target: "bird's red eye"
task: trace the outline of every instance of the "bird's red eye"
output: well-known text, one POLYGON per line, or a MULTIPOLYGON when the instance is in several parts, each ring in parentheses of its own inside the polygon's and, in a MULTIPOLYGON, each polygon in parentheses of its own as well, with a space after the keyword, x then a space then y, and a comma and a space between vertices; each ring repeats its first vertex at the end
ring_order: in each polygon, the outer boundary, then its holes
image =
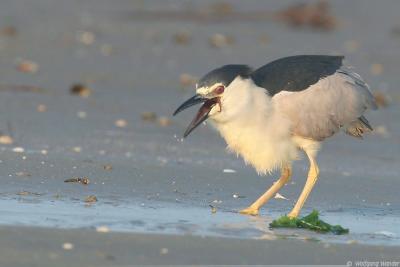
POLYGON ((217 94, 222 94, 223 93, 225 88, 223 87, 225 86, 219 86, 213 91, 217 94))

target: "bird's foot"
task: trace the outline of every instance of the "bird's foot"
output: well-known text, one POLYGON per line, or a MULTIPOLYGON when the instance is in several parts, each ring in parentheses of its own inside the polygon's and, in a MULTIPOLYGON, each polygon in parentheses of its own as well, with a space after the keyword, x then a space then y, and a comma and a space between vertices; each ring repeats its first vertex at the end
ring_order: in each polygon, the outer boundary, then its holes
POLYGON ((287 217, 291 218, 292 219, 297 218, 298 217, 298 213, 293 211, 291 211, 288 215, 287 213, 287 217))
POLYGON ((238 212, 241 214, 249 215, 253 216, 257 216, 259 213, 259 209, 254 208, 250 207, 243 209, 238 212))

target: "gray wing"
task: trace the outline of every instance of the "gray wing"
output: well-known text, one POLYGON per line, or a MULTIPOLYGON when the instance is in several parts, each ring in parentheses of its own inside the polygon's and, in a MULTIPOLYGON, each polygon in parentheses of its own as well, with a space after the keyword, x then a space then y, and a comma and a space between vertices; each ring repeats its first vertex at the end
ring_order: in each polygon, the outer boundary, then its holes
POLYGON ((282 91, 298 92, 306 89, 323 78, 333 74, 342 66, 343 56, 310 55, 299 55, 279 59, 267 64, 256 70, 251 75, 251 77, 257 86, 265 88, 268 92, 270 96, 272 96, 282 91))
POLYGON ((342 67, 332 75, 323 78, 308 88, 299 92, 289 91, 282 91, 272 97, 274 105, 278 111, 284 113, 289 118, 292 123, 292 131, 294 135, 321 141, 342 129, 348 134, 358 137, 361 137, 364 132, 372 129, 363 114, 368 108, 375 109, 376 107, 375 101, 367 85, 358 74, 353 72, 348 68, 342 67))

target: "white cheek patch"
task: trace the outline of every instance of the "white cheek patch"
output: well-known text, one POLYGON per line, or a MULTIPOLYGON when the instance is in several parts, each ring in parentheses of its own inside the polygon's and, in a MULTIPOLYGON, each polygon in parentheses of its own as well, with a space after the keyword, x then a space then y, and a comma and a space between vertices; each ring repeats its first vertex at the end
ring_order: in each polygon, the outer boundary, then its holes
POLYGON ((196 93, 200 95, 207 95, 212 92, 211 88, 207 87, 199 87, 201 88, 197 88, 196 93))
POLYGON ((219 86, 224 85, 221 83, 217 83, 215 84, 211 87, 201 87, 196 89, 196 93, 201 95, 204 96, 209 96, 207 95, 212 96, 214 94, 213 90, 219 86))

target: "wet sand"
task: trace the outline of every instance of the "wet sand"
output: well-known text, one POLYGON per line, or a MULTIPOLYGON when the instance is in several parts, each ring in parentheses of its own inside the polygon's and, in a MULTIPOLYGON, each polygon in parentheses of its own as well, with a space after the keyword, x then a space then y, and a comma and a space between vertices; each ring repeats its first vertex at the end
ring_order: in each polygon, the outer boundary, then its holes
MULTIPOLYGON (((181 5, 178 1, 119 1, 93 0, 77 1, 17 0, 1 4, 0 45, 0 134, 12 137, 13 144, 0 144, 0 177, 2 184, 0 191, 0 265, 5 266, 65 266, 88 266, 142 264, 344 264, 349 260, 398 260, 400 211, 399 189, 400 135, 398 76, 400 64, 400 45, 398 12, 400 5, 397 1, 335 1, 331 3, 331 12, 337 20, 337 27, 331 31, 292 27, 272 18, 255 19, 203 20, 181 17, 172 19, 165 15, 157 21, 148 16, 134 17, 139 13, 196 11, 209 8, 211 3, 181 5), (184 141, 181 136, 196 110, 189 111, 175 118, 171 117, 173 110, 184 100, 193 94, 194 85, 186 85, 179 81, 184 73, 198 77, 214 67, 231 63, 242 63, 257 67, 276 58, 295 54, 344 54, 349 62, 368 81, 372 90, 381 92, 388 100, 388 106, 366 115, 377 131, 360 141, 341 134, 325 142, 318 158, 322 175, 304 208, 303 215, 317 208, 323 220, 350 228, 350 234, 342 237, 295 230, 271 230, 268 225, 273 219, 289 212, 302 189, 307 171, 307 160, 295 161, 293 181, 280 192, 286 199, 272 199, 257 218, 240 215, 235 212, 247 206, 272 184, 277 174, 261 178, 240 159, 226 152, 224 142, 210 126, 202 126, 184 141), (71 86, 78 83, 86 85, 92 91, 88 98, 70 94, 71 86), (220 47, 210 40, 218 32, 229 39, 220 47), (74 177, 89 178, 89 185, 63 182, 74 177), (143 112, 155 112, 156 119, 143 120, 143 112), (74 243, 74 249, 65 252, 61 245, 66 242, 74 243), (95 196, 98 202, 86 203, 87 196, 95 196), (98 227, 111 233, 95 233, 98 227), (162 248, 169 249, 165 256, 160 254, 162 248), (217 209, 212 214, 210 205, 217 209)), ((282 9, 294 1, 249 2, 233 1, 232 6, 237 13, 255 11, 269 13, 282 9)))
POLYGON ((154 265, 263 265, 309 265, 313 264, 334 265, 345 265, 350 261, 399 261, 398 248, 392 247, 357 245, 344 245, 328 244, 323 246, 316 242, 304 242, 296 240, 252 240, 209 237, 144 234, 98 233, 86 230, 60 230, 36 228, 1 227, 0 232, 2 239, 0 246, 0 265, 9 267, 18 266, 121 266, 154 265), (62 248, 65 243, 71 244, 74 248, 66 250, 62 248))

